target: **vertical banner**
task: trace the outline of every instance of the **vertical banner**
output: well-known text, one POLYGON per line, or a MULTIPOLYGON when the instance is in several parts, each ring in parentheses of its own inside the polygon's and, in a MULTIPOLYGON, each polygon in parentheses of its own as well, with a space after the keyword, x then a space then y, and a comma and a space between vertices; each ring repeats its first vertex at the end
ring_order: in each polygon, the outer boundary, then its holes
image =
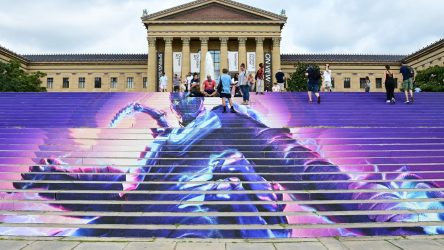
POLYGON ((227 69, 231 72, 235 72, 239 71, 238 62, 238 52, 230 52, 229 50, 228 55, 228 61, 229 69, 227 69))
POLYGON ((160 90, 159 89, 159 81, 161 76, 164 71, 164 53, 162 52, 158 52, 157 55, 157 79, 156 83, 157 89, 156 91, 160 90))
POLYGON ((264 60, 265 64, 264 62, 265 81, 265 86, 269 86, 273 83, 272 68, 272 53, 268 52, 267 52, 263 55, 265 56, 264 60))
POLYGON ((190 68, 192 73, 200 73, 201 60, 200 53, 191 53, 190 56, 191 63, 190 68))
POLYGON ((180 76, 182 72, 182 52, 173 52, 173 72, 174 74, 178 74, 180 76))
POLYGON ((256 53, 254 52, 247 52, 247 71, 250 72, 256 72, 256 53))

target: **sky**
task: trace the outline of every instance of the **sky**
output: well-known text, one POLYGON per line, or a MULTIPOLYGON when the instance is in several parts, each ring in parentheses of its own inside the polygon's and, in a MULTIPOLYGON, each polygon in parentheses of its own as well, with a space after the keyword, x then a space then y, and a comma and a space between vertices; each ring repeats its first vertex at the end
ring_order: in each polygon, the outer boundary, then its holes
MULTIPOLYGON (((289 54, 328 53, 361 54, 410 54, 444 37, 444 0, 278 0, 238 0, 240 2, 279 14, 285 8, 288 20, 283 30, 281 52, 289 54)), ((31 0, 0 0, 0 45, 20 54, 75 53, 147 53, 146 31, 140 19, 144 8, 152 13, 189 2, 181 0, 31 0)))

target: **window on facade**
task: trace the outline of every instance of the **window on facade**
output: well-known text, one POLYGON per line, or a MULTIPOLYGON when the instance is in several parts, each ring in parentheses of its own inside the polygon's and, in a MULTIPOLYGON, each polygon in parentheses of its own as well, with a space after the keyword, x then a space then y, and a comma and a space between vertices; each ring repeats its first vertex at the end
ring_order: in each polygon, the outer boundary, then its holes
POLYGON ((331 77, 331 80, 332 88, 335 88, 335 78, 333 77, 331 77))
POLYGON ((79 77, 79 81, 78 86, 79 89, 84 89, 85 87, 85 77, 79 77))
POLYGON ((378 89, 382 88, 382 78, 376 78, 376 88, 380 88, 378 89))
POLYGON ((116 77, 111 77, 110 88, 112 89, 116 89, 117 87, 118 82, 116 77))
POLYGON ((210 51, 209 51, 212 57, 214 65, 214 75, 215 79, 218 79, 220 75, 220 60, 221 62, 220 55, 220 51, 212 50, 210 51))
POLYGON ((351 79, 349 78, 345 78, 344 81, 344 88, 351 88, 351 79))
POLYGON ((52 89, 53 87, 53 78, 47 78, 47 89, 52 89))
POLYGON ((366 78, 360 78, 360 87, 361 89, 365 89, 366 85, 366 78))
POLYGON ((147 77, 143 77, 143 88, 146 89, 147 87, 147 77))
POLYGON ((395 89, 399 88, 398 87, 398 78, 394 78, 395 85, 395 89))
POLYGON ((133 87, 133 77, 128 77, 127 80, 127 88, 129 89, 133 89, 134 85, 133 87))
POLYGON ((63 81, 62 88, 69 88, 69 78, 63 78, 63 81))
POLYGON ((94 87, 97 88, 101 88, 101 78, 100 77, 96 77, 94 83, 94 87))

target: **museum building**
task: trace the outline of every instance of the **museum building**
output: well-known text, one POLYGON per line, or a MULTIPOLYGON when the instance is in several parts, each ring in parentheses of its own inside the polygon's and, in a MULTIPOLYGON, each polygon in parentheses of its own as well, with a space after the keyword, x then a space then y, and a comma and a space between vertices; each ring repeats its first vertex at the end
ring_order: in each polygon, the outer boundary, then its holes
MULTIPOLYGON (((444 38, 420 50, 409 55, 295 54, 281 54, 281 37, 287 18, 284 11, 278 14, 229 0, 199 0, 151 14, 145 11, 141 19, 147 31, 147 54, 81 54, 21 55, 0 46, 0 61, 18 60, 27 72, 41 71, 47 74, 42 81, 44 86, 51 92, 158 92, 158 80, 162 71, 171 79, 175 73, 183 78, 190 72, 200 73, 200 79, 205 79, 204 65, 208 61, 206 57, 211 56, 216 78, 224 67, 231 72, 238 71, 240 64, 245 63, 249 72, 254 73, 261 62, 265 65, 266 83, 272 83, 276 72, 281 68, 287 76, 295 71, 295 65, 299 62, 322 65, 329 63, 332 69, 335 91, 344 92, 363 91, 365 76, 370 77, 373 91, 386 91, 383 87, 384 65, 391 65, 394 72, 398 72, 403 59, 417 71, 436 65, 442 66, 444 62, 444 38)), ((397 73, 396 79, 399 83, 402 77, 397 73)), ((168 88, 172 90, 171 80, 168 88)))

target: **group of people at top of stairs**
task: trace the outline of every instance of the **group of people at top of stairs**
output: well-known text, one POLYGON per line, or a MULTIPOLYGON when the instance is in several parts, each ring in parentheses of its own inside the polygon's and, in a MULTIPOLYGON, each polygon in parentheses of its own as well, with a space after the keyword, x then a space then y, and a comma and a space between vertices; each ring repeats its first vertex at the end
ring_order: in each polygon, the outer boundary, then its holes
MULTIPOLYGON (((202 81, 199 77, 199 73, 189 73, 183 81, 178 74, 175 74, 172 80, 174 92, 189 92, 191 97, 214 97, 221 96, 220 87, 218 92, 218 87, 222 82, 222 75, 226 79, 230 78, 230 93, 232 97, 243 97, 242 105, 249 105, 250 90, 255 90, 257 95, 262 95, 266 92, 284 92, 286 79, 285 75, 280 69, 275 75, 275 82, 272 87, 265 83, 265 74, 264 65, 261 63, 256 73, 248 72, 244 63, 240 64, 240 71, 235 73, 230 72, 226 69, 223 69, 223 73, 218 80, 212 79, 212 75, 207 75, 206 80, 202 81)), ((160 92, 168 92, 168 77, 163 73, 159 80, 159 88, 160 92)))
MULTIPOLYGON (((406 62, 403 61, 400 70, 401 75, 402 73, 403 80, 403 84, 402 86, 405 93, 405 104, 410 104, 414 102, 413 88, 415 73, 412 67, 408 66, 406 62)), ((395 87, 396 83, 395 84, 394 76, 391 70, 389 65, 386 65, 385 80, 385 85, 387 94, 387 98, 386 102, 389 103, 395 104, 396 100, 394 94, 395 87)))
MULTIPOLYGON (((312 96, 313 92, 317 98, 317 103, 320 104, 321 102, 320 91, 319 85, 322 78, 322 91, 326 91, 331 92, 333 87, 332 82, 332 72, 330 68, 329 64, 325 64, 325 69, 322 75, 321 74, 320 69, 311 65, 307 67, 306 74, 305 74, 308 79, 308 94, 309 102, 312 103, 313 101, 312 96)), ((410 104, 414 102, 413 88, 415 73, 412 67, 408 66, 406 62, 402 62, 402 65, 400 69, 403 79, 403 83, 402 87, 405 93, 406 100, 405 103, 410 104)), ((390 65, 385 65, 386 70, 384 76, 384 81, 386 90, 387 98, 385 102, 395 104, 396 102, 394 92, 396 87, 396 83, 393 72, 390 69, 390 65)), ((370 92, 371 83, 368 75, 363 83, 365 92, 370 92)))
MULTIPOLYGON (((227 69, 223 69, 223 74, 219 77, 218 81, 214 80, 211 75, 208 75, 206 80, 201 82, 198 73, 189 73, 184 81, 175 73, 173 80, 173 92, 190 92, 190 97, 221 97, 221 90, 229 92, 231 98, 228 98, 228 93, 224 93, 224 96, 231 100, 232 97, 243 97, 242 105, 249 105, 250 100, 250 91, 255 89, 257 95, 261 94, 263 95, 265 91, 270 92, 280 92, 285 90, 286 77, 282 70, 278 71, 275 76, 276 81, 272 87, 265 85, 265 79, 264 64, 260 64, 256 74, 247 71, 244 62, 240 67, 240 71, 231 75, 227 69), (222 79, 230 79, 230 86, 226 89, 222 88, 222 79)), ((309 102, 313 103, 313 92, 317 99, 319 105, 321 101, 320 91, 332 92, 333 88, 332 79, 332 71, 329 64, 325 64, 325 69, 321 75, 320 68, 309 65, 306 71, 308 95, 309 102)), ((415 73, 412 67, 403 62, 400 71, 403 78, 403 82, 402 86, 405 93, 406 100, 405 103, 410 104, 414 102, 413 87, 415 73)), ((387 97, 386 102, 395 104, 396 100, 394 94, 396 83, 393 72, 391 70, 389 65, 385 65, 386 70, 384 76, 384 80, 387 97)), ((164 72, 159 80, 160 92, 167 92, 168 80, 164 72)), ((363 85, 365 92, 370 92, 371 84, 370 78, 367 76, 363 85)))

